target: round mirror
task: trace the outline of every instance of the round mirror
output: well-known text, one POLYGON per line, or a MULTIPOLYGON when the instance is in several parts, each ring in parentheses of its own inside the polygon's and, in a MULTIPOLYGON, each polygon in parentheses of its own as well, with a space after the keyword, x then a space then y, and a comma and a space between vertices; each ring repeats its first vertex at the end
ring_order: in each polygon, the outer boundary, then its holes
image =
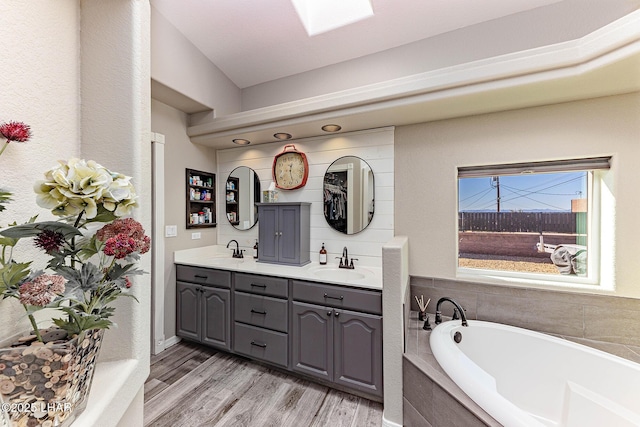
POLYGON ((247 230, 253 227, 258 221, 257 207, 255 203, 260 201, 261 187, 260 181, 254 170, 248 167, 240 166, 233 170, 230 174, 226 182, 226 216, 232 226, 239 230, 247 230))
POLYGON ((352 156, 346 156, 338 159, 331 164, 324 175, 323 190, 324 213, 327 223, 336 230, 346 234, 355 234, 365 229, 372 220, 374 213, 374 192, 375 188, 374 181, 374 176, 371 168, 367 162, 358 157, 352 156))

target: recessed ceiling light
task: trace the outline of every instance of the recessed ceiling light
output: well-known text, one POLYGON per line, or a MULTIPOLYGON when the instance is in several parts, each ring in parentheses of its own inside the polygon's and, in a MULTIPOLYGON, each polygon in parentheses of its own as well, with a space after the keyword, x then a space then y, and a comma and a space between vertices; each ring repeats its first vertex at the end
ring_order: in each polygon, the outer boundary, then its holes
POLYGON ((374 15, 371 0, 291 0, 309 36, 313 36, 322 33, 356 22, 374 15))
POLYGON ((322 125, 321 129, 326 132, 337 132, 341 130, 342 129, 341 126, 334 124, 328 124, 323 126, 322 125))
POLYGON ((287 140, 292 138, 292 135, 288 133, 280 132, 279 133, 275 133, 273 136, 278 139, 283 140, 287 140))
POLYGON ((250 141, 245 139, 234 139, 231 141, 235 144, 240 145, 249 145, 250 143, 250 141))

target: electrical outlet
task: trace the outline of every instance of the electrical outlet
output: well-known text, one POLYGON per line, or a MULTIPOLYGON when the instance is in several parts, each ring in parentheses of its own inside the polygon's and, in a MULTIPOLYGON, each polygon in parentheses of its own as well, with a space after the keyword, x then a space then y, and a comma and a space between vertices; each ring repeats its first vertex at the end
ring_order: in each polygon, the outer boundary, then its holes
POLYGON ((169 225, 165 227, 165 237, 176 237, 177 235, 177 225, 169 225))
POLYGON ((201 239, 201 233, 199 232, 193 232, 191 236, 192 240, 201 239))

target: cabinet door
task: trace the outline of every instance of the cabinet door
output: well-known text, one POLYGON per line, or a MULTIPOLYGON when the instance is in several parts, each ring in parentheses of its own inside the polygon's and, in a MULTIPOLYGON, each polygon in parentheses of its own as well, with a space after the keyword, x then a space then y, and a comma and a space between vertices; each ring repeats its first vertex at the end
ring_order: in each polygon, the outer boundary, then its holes
POLYGON ((202 343, 218 347, 230 351, 230 291, 225 289, 219 289, 203 287, 203 291, 201 296, 202 330, 201 339, 202 343))
POLYGON ((176 327, 178 336, 196 341, 200 341, 200 326, 201 322, 200 317, 200 308, 199 299, 201 286, 181 282, 177 282, 176 286, 177 298, 177 315, 176 319, 177 323, 176 327))
POLYGON ((381 316, 338 310, 336 308, 334 316, 335 355, 334 364, 335 373, 334 382, 352 388, 361 390, 375 395, 382 396, 382 320, 381 316))
POLYGON ((300 206, 281 206, 279 211, 278 224, 279 240, 278 244, 279 248, 279 261, 284 263, 293 264, 300 264, 300 206))
POLYGON ((260 206, 259 211, 259 260, 269 262, 278 262, 278 244, 279 240, 278 219, 278 206, 260 206))
POLYGON ((321 306, 292 302, 292 316, 293 320, 292 331, 292 370, 328 380, 333 379, 333 310, 321 306))

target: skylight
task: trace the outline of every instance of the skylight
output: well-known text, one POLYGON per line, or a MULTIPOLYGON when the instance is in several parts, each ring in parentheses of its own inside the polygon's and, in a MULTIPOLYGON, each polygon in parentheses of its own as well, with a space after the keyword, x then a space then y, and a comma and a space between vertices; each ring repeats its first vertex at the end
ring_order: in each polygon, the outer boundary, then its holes
POLYGON ((309 36, 317 35, 361 20, 370 17, 374 14, 370 0, 291 0, 309 36))

